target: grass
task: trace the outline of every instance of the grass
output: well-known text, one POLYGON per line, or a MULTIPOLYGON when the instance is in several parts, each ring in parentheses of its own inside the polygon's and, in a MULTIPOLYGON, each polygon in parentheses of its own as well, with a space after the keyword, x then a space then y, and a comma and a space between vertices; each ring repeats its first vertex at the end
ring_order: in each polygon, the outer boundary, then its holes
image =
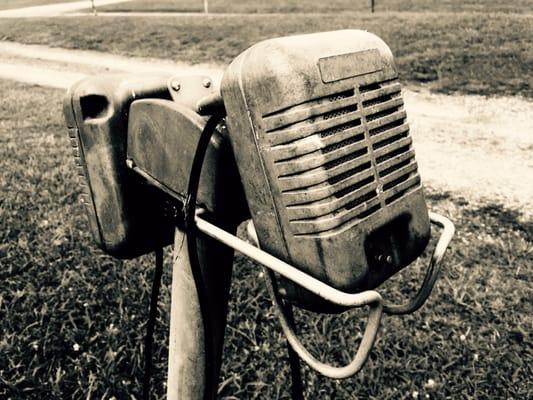
MULTIPOLYGON (((267 2, 256 0, 209 0, 209 12, 262 13, 280 12, 287 13, 315 12, 334 13, 343 11, 352 12, 369 12, 370 8, 368 0, 331 0, 326 2, 315 0, 272 0, 267 2)), ((375 0, 375 11, 388 11, 401 12, 405 11, 454 12, 508 12, 519 13, 532 10, 533 0, 516 0, 505 2, 491 0, 375 0)), ((149 11, 199 12, 204 10, 203 0, 154 0, 150 1, 138 0, 128 2, 99 7, 100 11, 149 11)))
MULTIPOLYGON (((12 399, 57 398, 139 398, 142 369, 142 346, 153 270, 151 256, 127 262, 114 260, 94 248, 79 201, 79 191, 68 138, 61 115, 62 91, 2 81, 4 105, 0 111, 0 288, 0 398, 12 399)), ((443 274, 428 304, 413 316, 385 318, 376 346, 364 370, 354 378, 338 381, 322 378, 305 368, 306 399, 388 399, 413 398, 414 391, 433 399, 532 399, 531 377, 533 372, 531 281, 533 273, 533 221, 523 221, 518 211, 494 203, 475 204, 447 193, 435 193, 429 188, 429 207, 453 219, 458 231, 447 256, 443 274)), ((285 346, 257 268, 237 254, 223 364, 221 399, 290 398, 285 346)), ((354 332, 360 313, 352 312, 335 317, 323 317, 297 312, 301 332, 314 353, 336 362, 345 362, 359 338, 354 332)), ((169 307, 169 269, 167 263, 156 332, 154 398, 164 398, 169 307)), ((414 267, 387 285, 387 295, 399 300, 412 285, 419 267, 414 267)))
MULTIPOLYGON (((68 2, 69 0, 3 0, 0 4, 0 10, 14 9, 35 6, 39 6, 60 3, 68 2)), ((70 0, 71 2, 75 0, 70 0)))
POLYGON ((154 17, 149 20, 133 17, 93 17, 17 20, 0 20, 0 39, 25 43, 96 50, 126 55, 155 57, 189 63, 210 62, 226 64, 247 47, 263 39, 285 35, 350 28, 366 29, 379 35, 388 43, 395 55, 401 78, 407 82, 427 85, 434 90, 447 93, 469 93, 487 95, 518 95, 533 98, 533 80, 530 72, 533 68, 533 15, 465 13, 380 13, 374 14, 287 15, 282 18, 261 16, 215 17, 154 17))

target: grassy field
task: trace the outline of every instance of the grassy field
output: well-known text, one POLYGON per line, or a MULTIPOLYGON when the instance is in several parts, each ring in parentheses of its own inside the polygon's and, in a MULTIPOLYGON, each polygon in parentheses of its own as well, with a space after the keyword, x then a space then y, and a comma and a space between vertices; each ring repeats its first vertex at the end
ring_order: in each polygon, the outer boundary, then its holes
POLYGON ((0 10, 14 9, 19 8, 46 5, 50 4, 68 2, 69 0, 2 0, 0 3, 0 10))
MULTIPOLYGON (((336 13, 341 11, 354 12, 370 12, 369 0, 331 0, 326 2, 314 0, 272 0, 267 2, 256 0, 208 0, 210 12, 262 13, 281 12, 313 12, 336 13)), ((521 13, 525 11, 531 12, 533 8, 533 0, 515 0, 508 2, 491 0, 375 0, 375 11, 396 11, 467 12, 477 11, 482 12, 502 12, 521 13)), ((132 0, 134 1, 99 7, 103 11, 175 11, 180 12, 203 11, 204 4, 203 0, 132 0)))
POLYGON ((133 17, 99 17, 16 20, 0 20, 0 39, 28 43, 36 43, 69 48, 89 49, 127 55, 155 57, 189 63, 210 62, 227 64, 242 51, 256 42, 267 38, 292 34, 350 28, 366 29, 379 35, 389 44, 396 58, 401 77, 406 82, 424 84, 437 91, 481 94, 486 95, 520 95, 533 98, 533 15, 462 13, 380 13, 374 14, 287 15, 282 18, 259 16, 215 17, 154 17, 149 20, 133 17))
MULTIPOLYGON (((0 111, 0 296, 0 399, 139 398, 142 369, 142 345, 153 269, 151 257, 121 263, 95 250, 82 213, 71 150, 60 112, 63 92, 2 81, 3 106, 0 111)), ((362 374, 342 382, 325 379, 305 368, 306 399, 385 399, 418 398, 445 399, 532 399, 533 350, 531 342, 533 308, 532 303, 533 221, 522 221, 519 212, 495 203, 475 204, 447 193, 436 193, 428 188, 430 208, 449 216, 456 224, 457 231, 440 281, 428 304, 413 316, 385 318, 375 349, 362 374)), ((256 267, 237 255, 225 350, 220 397, 226 399, 290 399, 286 354, 281 334, 256 267)), ((307 343, 315 353, 337 363, 346 360, 357 340, 353 327, 361 313, 348 313, 333 318, 296 313, 307 343)), ((164 398, 169 307, 169 274, 166 268, 157 333, 154 398, 164 398)), ((386 286, 387 295, 399 301, 420 269, 415 267, 386 286)))

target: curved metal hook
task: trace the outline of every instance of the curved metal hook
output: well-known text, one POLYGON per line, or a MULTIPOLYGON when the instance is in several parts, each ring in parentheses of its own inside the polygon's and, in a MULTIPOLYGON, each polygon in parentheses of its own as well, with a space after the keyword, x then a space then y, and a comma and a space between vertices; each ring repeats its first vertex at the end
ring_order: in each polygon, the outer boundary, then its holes
MULTIPOLYGON (((377 292, 371 291, 362 292, 358 294, 367 297, 366 301, 372 298, 372 302, 366 303, 370 308, 366 327, 359 347, 352 361, 347 365, 340 367, 336 367, 322 362, 315 358, 305 347, 299 339, 291 320, 282 304, 276 285, 276 279, 274 273, 266 268, 264 268, 267 275, 267 284, 268 290, 278 315, 282 329, 290 345, 300 358, 312 368, 324 376, 335 379, 341 379, 349 377, 359 372, 367 360, 376 338, 380 323, 382 314, 382 306, 381 297, 377 292)), ((357 302, 357 307, 361 306, 361 302, 357 302)))
POLYGON ((353 294, 344 292, 336 289, 303 272, 275 257, 204 220, 197 215, 196 223, 199 230, 231 247, 264 266, 270 279, 267 283, 268 289, 278 314, 281 325, 290 345, 303 361, 318 372, 330 378, 339 379, 345 378, 353 375, 361 369, 367 359, 375 341, 382 314, 382 298, 378 292, 371 290, 353 294), (368 305, 370 308, 368 322, 359 348, 353 359, 348 365, 341 367, 335 367, 317 360, 304 346, 298 338, 293 326, 281 304, 281 300, 275 286, 274 271, 279 274, 326 300, 338 305, 348 307, 360 307, 368 305))
POLYGON ((431 293, 440 271, 441 262, 445 252, 455 232, 454 224, 447 218, 438 214, 429 212, 430 221, 434 224, 439 226, 444 229, 436 245, 422 284, 415 297, 405 304, 397 305, 385 302, 383 306, 383 312, 390 315, 402 315, 411 313, 416 311, 424 304, 431 293))

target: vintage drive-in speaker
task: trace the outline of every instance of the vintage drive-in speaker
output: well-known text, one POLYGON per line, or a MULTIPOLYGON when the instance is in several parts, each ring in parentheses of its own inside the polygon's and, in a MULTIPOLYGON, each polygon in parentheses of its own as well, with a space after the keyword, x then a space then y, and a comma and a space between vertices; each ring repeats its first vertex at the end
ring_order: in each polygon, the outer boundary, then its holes
MULTIPOLYGON (((238 56, 225 71, 221 87, 233 149, 261 248, 329 285, 346 292, 353 293, 374 288, 418 257, 426 247, 430 236, 430 224, 404 108, 398 76, 390 49, 379 37, 365 31, 346 30, 265 40, 253 46, 238 56)), ((292 302, 306 308, 325 311, 328 307, 322 300, 283 278, 280 291, 292 302)))
POLYGON ((161 211, 162 207, 158 206, 160 193, 151 186, 144 184, 126 165, 126 150, 129 112, 131 103, 135 100, 149 98, 170 99, 167 83, 169 76, 163 75, 138 76, 130 74, 106 74, 81 80, 70 89, 64 100, 64 113, 80 177, 81 199, 85 207, 91 232, 99 247, 107 253, 119 258, 131 258, 147 253, 172 241, 173 228, 164 217, 161 211))

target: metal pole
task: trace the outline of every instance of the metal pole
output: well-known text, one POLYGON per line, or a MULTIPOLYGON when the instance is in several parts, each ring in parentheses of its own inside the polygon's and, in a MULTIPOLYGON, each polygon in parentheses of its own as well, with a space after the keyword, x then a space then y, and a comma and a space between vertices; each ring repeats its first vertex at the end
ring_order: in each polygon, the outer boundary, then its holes
POLYGON ((208 0, 204 0, 204 13, 207 14, 208 14, 209 10, 208 9, 208 0))
POLYGON ((375 0, 370 0, 370 3, 371 13, 374 13, 375 9, 375 0))
MULTIPOLYGON (((198 237, 198 250, 203 279, 206 287, 199 290, 205 290, 208 296, 208 315, 201 314, 198 292, 192 272, 186 241, 186 233, 176 229, 174 247, 171 304, 167 396, 168 400, 200 400, 215 399, 221 363, 222 353, 233 258, 234 250, 200 233, 198 237), (203 318, 210 318, 210 338, 205 336, 203 318), (209 340, 212 355, 210 360, 206 360, 205 339, 209 340)), ((234 226, 231 231, 237 231, 234 226)))

